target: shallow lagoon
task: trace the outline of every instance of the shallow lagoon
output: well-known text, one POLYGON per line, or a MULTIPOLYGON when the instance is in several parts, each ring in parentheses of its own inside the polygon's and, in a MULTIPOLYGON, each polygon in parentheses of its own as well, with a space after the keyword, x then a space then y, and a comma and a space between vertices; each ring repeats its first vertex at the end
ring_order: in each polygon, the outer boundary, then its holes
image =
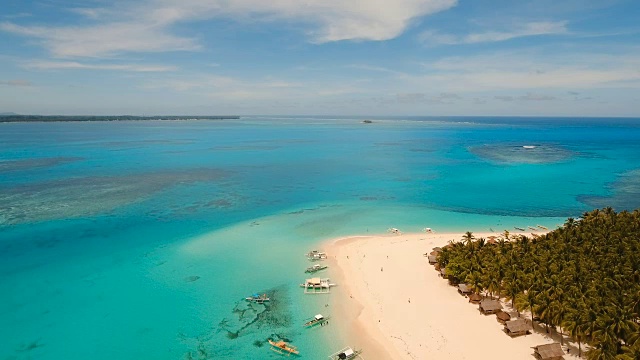
POLYGON ((356 119, 245 118, 239 121, 205 121, 117 123, 2 124, 0 151, 6 171, 0 171, 0 286, 0 315, 4 320, 0 358, 24 359, 93 358, 97 359, 276 358, 263 344, 268 336, 291 339, 307 359, 322 359, 335 348, 344 345, 329 328, 302 331, 303 318, 325 311, 323 296, 304 296, 297 287, 308 264, 302 255, 323 238, 370 232, 383 232, 391 226, 414 232, 428 225, 438 231, 501 230, 539 224, 555 228, 567 215, 576 217, 595 206, 639 207, 635 170, 640 162, 640 128, 632 120, 616 126, 590 119, 588 126, 560 119, 537 122, 508 119, 467 121, 375 120, 373 124, 362 124, 356 119), (550 161, 499 161, 476 148, 495 150, 532 144, 548 149, 561 149, 563 159, 550 161), (241 299, 255 292, 270 292, 276 300, 270 308, 249 308, 241 299))

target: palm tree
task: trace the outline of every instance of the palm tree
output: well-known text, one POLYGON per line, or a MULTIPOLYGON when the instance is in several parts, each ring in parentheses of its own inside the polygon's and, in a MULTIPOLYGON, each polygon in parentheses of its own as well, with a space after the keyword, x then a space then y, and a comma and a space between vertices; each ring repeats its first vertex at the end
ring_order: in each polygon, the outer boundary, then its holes
POLYGON ((475 238, 472 232, 467 231, 462 237, 463 243, 466 246, 470 246, 472 242, 475 238))
POLYGON ((537 297, 538 293, 534 287, 535 286, 531 286, 523 293, 516 297, 516 305, 519 309, 524 310, 529 309, 531 313, 531 322, 533 326, 534 308, 537 304, 537 297))
POLYGON ((481 294, 484 290, 484 286, 482 282, 482 278, 480 273, 478 272, 472 272, 466 277, 465 281, 472 290, 476 293, 481 294))
POLYGON ((582 356, 581 349, 581 344, 585 336, 586 319, 583 313, 580 308, 577 309, 569 310, 565 319, 562 325, 573 339, 575 339, 578 343, 579 352, 578 356, 581 357, 582 356))

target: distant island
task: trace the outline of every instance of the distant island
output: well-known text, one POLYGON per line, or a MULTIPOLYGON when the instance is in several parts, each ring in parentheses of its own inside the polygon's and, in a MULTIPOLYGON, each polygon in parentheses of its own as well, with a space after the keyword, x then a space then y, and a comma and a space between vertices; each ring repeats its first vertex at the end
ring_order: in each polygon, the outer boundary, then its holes
POLYGON ((9 122, 75 122, 98 121, 132 121, 155 120, 219 120, 240 119, 240 116, 133 116, 129 115, 111 116, 74 116, 52 115, 20 115, 12 113, 0 113, 0 123, 9 122))

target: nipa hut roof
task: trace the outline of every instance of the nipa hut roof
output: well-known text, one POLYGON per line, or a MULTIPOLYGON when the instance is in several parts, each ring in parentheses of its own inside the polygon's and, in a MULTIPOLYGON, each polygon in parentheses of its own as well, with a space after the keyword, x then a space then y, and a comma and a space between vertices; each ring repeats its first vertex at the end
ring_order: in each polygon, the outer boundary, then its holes
POLYGON ((444 276, 446 275, 446 267, 445 269, 444 267, 440 269, 440 273, 444 276))
POLYGON ((438 252, 442 251, 442 248, 440 247, 435 247, 431 250, 438 252))
POLYGON ((500 302, 496 300, 489 299, 485 299, 480 302, 480 306, 483 310, 488 311, 493 311, 502 309, 502 306, 500 302))
POLYGON ((467 284, 460 284, 459 283, 458 288, 461 292, 471 292, 471 288, 470 290, 467 284))
POLYGON ((564 352, 561 347, 562 346, 558 343, 549 344, 541 345, 534 347, 535 351, 539 354, 541 359, 547 359, 564 356, 564 352))
POLYGON ((437 259, 436 255, 429 255, 428 257, 428 261, 431 262, 436 262, 437 260, 437 259))
POLYGON ((498 319, 499 319, 506 322, 507 320, 508 322, 511 318, 511 316, 507 313, 502 311, 498 311, 496 315, 498 319))
POLYGON ((513 333, 524 332, 531 330, 533 328, 523 319, 515 319, 517 320, 506 321, 505 326, 509 331, 513 333))
POLYGON ((482 298, 482 296, 476 293, 474 293, 469 296, 470 301, 480 301, 482 298))

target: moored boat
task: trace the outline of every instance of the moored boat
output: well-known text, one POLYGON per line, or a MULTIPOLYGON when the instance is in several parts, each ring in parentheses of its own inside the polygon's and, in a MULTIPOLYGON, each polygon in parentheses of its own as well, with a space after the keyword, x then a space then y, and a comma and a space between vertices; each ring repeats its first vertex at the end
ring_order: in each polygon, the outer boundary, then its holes
POLYGON ((364 360, 360 355, 362 352, 362 350, 354 350, 350 347, 345 347, 345 348, 329 356, 329 359, 334 360, 344 360, 359 359, 364 360))
POLYGON ((548 230, 548 228, 544 226, 540 225, 537 225, 537 227, 544 230, 548 230))
POLYGON ((307 268, 305 271, 305 273, 314 273, 328 268, 328 266, 324 265, 316 264, 312 266, 307 268))
POLYGON ((270 339, 267 341, 269 342, 271 346, 271 350, 281 354, 286 355, 288 356, 292 354, 299 355, 299 352, 296 347, 286 342, 281 340, 276 342, 270 339))
POLYGON ((311 261, 323 260, 327 259, 327 254, 324 252, 322 252, 317 250, 313 250, 306 254, 307 259, 311 261))
POLYGON ((270 298, 265 294, 260 295, 256 293, 249 297, 245 298, 246 301, 253 302, 260 304, 270 301, 270 298))
POLYGON ((314 278, 306 279, 304 283, 299 286, 304 288, 304 294, 325 294, 330 292, 330 288, 337 285, 329 282, 329 278, 318 278, 314 278))
POLYGON ((312 318, 305 322, 303 326, 308 328, 316 325, 325 323, 327 322, 329 318, 325 317, 321 314, 317 314, 312 318))
POLYGON ((517 230, 522 231, 526 231, 526 229, 519 227, 513 227, 517 230))

